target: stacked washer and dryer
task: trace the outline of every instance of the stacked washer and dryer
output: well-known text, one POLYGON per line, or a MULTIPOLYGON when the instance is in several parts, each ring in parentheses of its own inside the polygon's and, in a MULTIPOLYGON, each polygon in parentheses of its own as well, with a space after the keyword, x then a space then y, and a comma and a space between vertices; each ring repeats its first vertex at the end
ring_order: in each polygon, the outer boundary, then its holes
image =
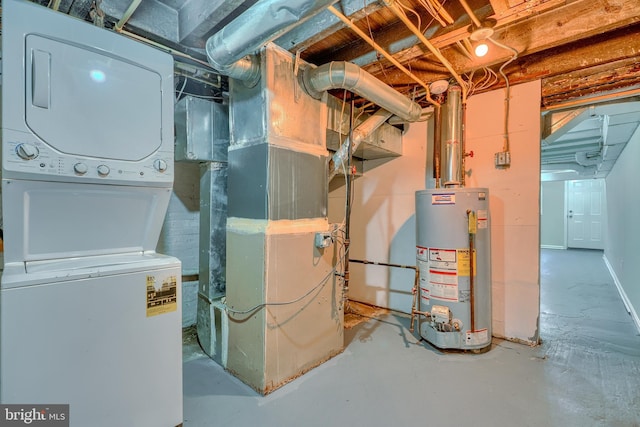
POLYGON ((181 273, 179 260, 154 252, 173 184, 173 61, 170 55, 27 1, 3 0, 2 5, 2 224, 4 235, 4 263, 0 283, 0 404, 70 404, 70 426, 174 426, 182 423, 181 326, 181 273))

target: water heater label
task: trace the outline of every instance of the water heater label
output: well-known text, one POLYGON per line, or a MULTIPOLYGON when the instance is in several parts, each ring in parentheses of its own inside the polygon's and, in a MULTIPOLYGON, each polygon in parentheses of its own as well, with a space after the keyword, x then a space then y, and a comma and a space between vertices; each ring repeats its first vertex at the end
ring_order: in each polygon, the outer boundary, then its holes
POLYGON ((423 247, 417 246, 416 247, 416 256, 418 260, 425 261, 425 262, 428 261, 428 249, 423 247))
POLYGON ((466 331, 466 345, 481 345, 487 342, 489 338, 488 333, 488 329, 484 328, 486 329, 482 329, 475 331, 466 331))
POLYGON ((429 248, 429 260, 430 266, 435 267, 450 269, 456 269, 456 249, 445 249, 429 248))
POLYGON ((429 248, 429 259, 428 284, 430 291, 430 298, 438 300, 458 302, 458 254, 456 249, 449 249, 429 248))
POLYGON ((477 228, 480 229, 484 229, 488 228, 488 211, 486 210, 478 210, 477 213, 477 228))
POLYGON ((455 193, 441 193, 439 194, 433 194, 432 197, 432 205, 451 205, 455 204, 455 193))
POLYGON ((177 311, 177 279, 175 275, 162 277, 151 275, 146 275, 147 297, 147 301, 146 316, 149 317, 170 312, 177 311))
POLYGON ((456 272, 453 272, 431 269, 429 271, 430 298, 434 299, 458 302, 458 276, 456 272))

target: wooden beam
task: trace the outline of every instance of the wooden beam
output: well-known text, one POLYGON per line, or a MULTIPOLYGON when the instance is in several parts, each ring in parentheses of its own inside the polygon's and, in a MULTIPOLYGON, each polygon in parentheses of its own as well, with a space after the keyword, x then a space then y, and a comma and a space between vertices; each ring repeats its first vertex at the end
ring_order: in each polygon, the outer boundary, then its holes
MULTIPOLYGON (((483 20, 489 17, 497 21, 496 30, 527 19, 539 14, 550 11, 568 3, 568 0, 532 0, 523 3, 515 7, 508 9, 501 13, 496 13, 492 15, 492 11, 488 9, 475 10, 479 19, 483 20)), ((468 21, 465 25, 456 27, 448 27, 446 32, 439 31, 431 36, 427 34, 430 41, 436 48, 443 49, 469 37, 468 26, 468 21)), ((396 57, 402 64, 420 58, 429 53, 417 40, 413 40, 410 46, 396 53, 396 57)), ((358 63, 369 72, 373 74, 380 72, 384 69, 393 68, 390 63, 384 61, 380 62, 358 63)))
MULTIPOLYGON (((640 52, 640 23, 628 27, 525 57, 520 59, 505 70, 512 84, 516 84, 541 79, 542 81, 543 105, 550 105, 590 93, 599 92, 640 84, 640 67, 638 59, 640 52)), ((411 69, 417 76, 428 81, 449 77, 445 69, 440 64, 424 61, 422 69, 411 69)), ((413 83, 405 78, 400 78, 393 75, 380 76, 389 85, 404 88, 413 83)), ((500 78, 489 90, 497 89, 504 86, 504 81, 500 78)))
POLYGON ((495 13, 495 14, 499 14, 503 13, 511 7, 508 0, 490 0, 490 3, 495 13))
MULTIPOLYGON (((280 46, 292 52, 302 51, 314 44, 331 36, 346 27, 330 12, 326 10, 313 17, 303 24, 286 33, 274 42, 280 46)), ((335 7, 351 19, 357 21, 363 19, 367 15, 384 8, 383 4, 377 0, 341 0, 335 4, 335 7)))
MULTIPOLYGON (((342 60, 351 61, 363 67, 376 62, 380 59, 365 42, 352 38, 352 42, 339 44, 339 40, 328 40, 329 44, 339 47, 333 49, 329 49, 310 55, 302 55, 303 59, 316 64, 321 64, 333 60, 342 60)), ((373 34, 373 40, 392 54, 405 51, 418 43, 418 39, 401 22, 390 22, 381 29, 373 34)), ((467 28, 470 22, 463 9, 458 2, 446 3, 448 11, 456 20, 454 24, 443 28, 436 23, 429 27, 424 33, 429 40, 434 37, 438 40, 440 36, 454 32, 467 35, 467 28)), ((487 6, 476 11, 480 20, 488 17, 492 12, 491 8, 487 6)), ((432 19, 424 9, 416 9, 420 13, 423 26, 432 19)), ((367 33, 368 22, 363 19, 355 23, 367 33)), ((414 19, 413 15, 409 14, 410 19, 414 19)), ((388 67, 393 66, 388 62, 388 67)), ((462 37, 456 37, 457 41, 462 37)))
MULTIPOLYGON (((500 42, 516 49, 524 56, 550 49, 595 35, 627 26, 640 22, 640 3, 636 0, 580 0, 546 12, 532 16, 528 19, 505 27, 494 36, 500 42)), ((489 55, 483 63, 470 60, 455 49, 444 49, 443 53, 458 72, 465 73, 481 66, 492 66, 506 61, 512 55, 509 51, 493 48, 493 56, 489 55)), ((418 61, 413 54, 407 55, 403 54, 397 56, 401 63, 409 62, 409 58, 415 57, 410 63, 412 68, 427 70, 432 59, 424 53, 418 61)), ((366 70, 380 78, 384 75, 387 79, 394 80, 398 73, 392 69, 382 71, 380 65, 365 68, 366 70)))
POLYGON ((546 107, 575 98, 632 86, 640 84, 640 67, 636 59, 628 59, 594 67, 569 74, 557 76, 542 81, 542 105, 546 107))

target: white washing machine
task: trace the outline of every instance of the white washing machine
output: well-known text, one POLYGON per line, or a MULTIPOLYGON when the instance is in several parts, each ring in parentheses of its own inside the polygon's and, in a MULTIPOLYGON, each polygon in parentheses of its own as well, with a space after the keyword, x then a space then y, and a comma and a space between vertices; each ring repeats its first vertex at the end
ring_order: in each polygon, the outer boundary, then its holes
POLYGON ((2 224, 4 235, 4 261, 0 283, 0 404, 70 404, 70 426, 174 426, 182 423, 182 397, 180 261, 154 252, 170 196, 173 180, 173 61, 170 55, 30 2, 18 0, 2 1, 2 224))

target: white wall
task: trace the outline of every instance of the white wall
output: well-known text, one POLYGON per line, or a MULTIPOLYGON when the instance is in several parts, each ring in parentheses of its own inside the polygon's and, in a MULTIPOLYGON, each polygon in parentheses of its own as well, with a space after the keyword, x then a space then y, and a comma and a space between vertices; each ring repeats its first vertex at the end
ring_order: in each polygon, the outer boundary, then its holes
POLYGON ((539 282, 539 231, 540 151, 540 81, 512 86, 509 127, 511 162, 511 168, 499 170, 494 167, 494 153, 502 150, 504 127, 504 90, 494 91, 469 98, 467 112, 467 150, 474 150, 475 157, 467 159, 468 180, 466 184, 470 187, 488 187, 490 192, 492 263, 493 334, 498 336, 530 342, 538 342, 538 327, 540 287, 539 282))
MULTIPOLYGON (((502 149, 504 89, 469 98, 467 114, 467 150, 474 150, 474 158, 467 158, 467 187, 489 187, 492 216, 493 329, 495 335, 528 342, 536 342, 538 337, 539 291, 539 266, 540 110, 540 83, 535 82, 513 87, 510 120, 512 168, 505 170, 496 170, 493 165, 493 154, 502 149)), ((427 137, 427 124, 413 124, 403 139, 404 156, 388 161, 365 161, 365 175, 355 180, 350 258, 415 265, 415 191, 425 188, 427 137)), ((351 263, 350 298, 356 300, 405 312, 410 312, 414 272, 411 270, 351 263)), ((343 219, 344 186, 330 192, 329 201, 330 222, 339 222, 343 219)))
POLYGON ((635 187, 637 181, 638 165, 640 158, 640 129, 637 129, 618 159, 605 180, 607 205, 608 223, 607 238, 605 242, 605 258, 615 278, 621 293, 640 331, 640 322, 638 315, 640 308, 640 254, 638 247, 638 238, 640 234, 640 197, 635 187))
MULTIPOLYGON (((403 139, 403 156, 398 158, 368 161, 364 162, 364 175, 354 180, 354 199, 351 226, 351 242, 350 257, 354 259, 396 263, 404 265, 415 266, 415 192, 425 188, 427 132, 428 126, 426 122, 411 124, 403 139)), ((414 281, 414 270, 351 263, 350 299, 359 301, 404 312, 410 312, 412 302, 411 291, 414 281)), ((344 216, 344 185, 329 194, 329 222, 341 222, 344 216)))
POLYGON ((540 222, 541 247, 559 249, 566 249, 565 206, 565 181, 549 181, 541 183, 541 209, 540 222))

